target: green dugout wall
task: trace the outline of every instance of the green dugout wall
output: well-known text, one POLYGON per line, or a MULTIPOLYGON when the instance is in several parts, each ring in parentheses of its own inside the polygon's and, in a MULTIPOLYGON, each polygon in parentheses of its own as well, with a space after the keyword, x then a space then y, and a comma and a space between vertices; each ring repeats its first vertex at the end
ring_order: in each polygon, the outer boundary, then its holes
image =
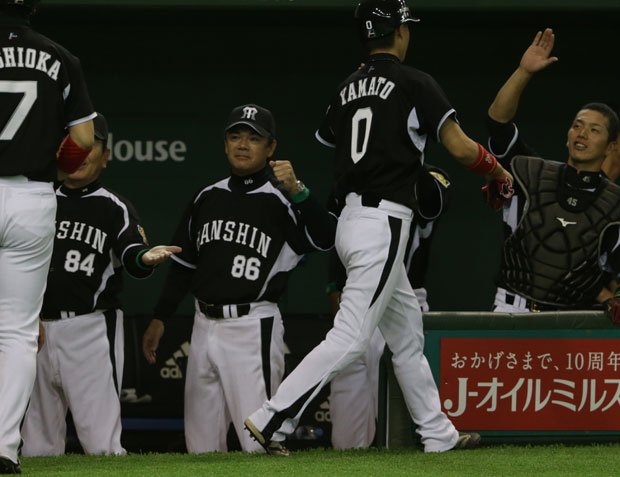
MULTIPOLYGON (((265 0, 197 1, 75 1, 47 0, 33 22, 39 30, 63 44, 81 58, 95 106, 108 117, 112 134, 113 157, 105 174, 106 184, 134 201, 152 244, 168 242, 187 201, 198 186, 223 177, 228 171, 222 145, 222 126, 231 107, 254 101, 273 109, 279 129, 278 157, 292 160, 298 174, 322 200, 330 188, 331 154, 312 138, 337 84, 363 60, 351 20, 354 3, 342 0, 291 1, 265 0)), ((407 62, 431 73, 444 87, 466 132, 483 143, 485 139, 484 114, 499 86, 518 64, 519 58, 537 30, 551 25, 556 31, 559 62, 535 78, 524 97, 518 119, 521 131, 537 150, 550 159, 565 160, 565 133, 577 108, 590 100, 618 102, 617 66, 620 11, 619 2, 601 0, 592 2, 560 1, 459 2, 425 0, 413 4, 421 20, 414 33, 407 62)), ((426 160, 445 169, 452 178, 452 201, 438 228, 428 283, 430 304, 436 310, 488 310, 492 306, 494 274, 498 264, 501 235, 501 217, 483 206, 479 190, 482 181, 458 168, 440 146, 432 145, 426 160)), ((287 312, 320 313, 328 309, 324 293, 327 260, 325 254, 310 256, 295 273, 281 307, 287 312)), ((154 278, 144 281, 127 280, 124 302, 128 314, 151 311, 166 270, 158 270, 154 278)), ((188 300, 180 312, 190 312, 188 300)))

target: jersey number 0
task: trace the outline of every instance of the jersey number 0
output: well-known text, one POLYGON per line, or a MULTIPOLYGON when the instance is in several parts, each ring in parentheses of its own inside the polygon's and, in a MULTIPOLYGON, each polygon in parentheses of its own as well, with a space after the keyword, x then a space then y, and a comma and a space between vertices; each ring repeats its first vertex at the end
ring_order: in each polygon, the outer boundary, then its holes
POLYGON ((369 138, 373 115, 371 107, 359 108, 352 117, 351 142, 351 157, 354 163, 359 162, 366 153, 369 138), (362 122, 364 124, 363 129, 361 126, 362 122))

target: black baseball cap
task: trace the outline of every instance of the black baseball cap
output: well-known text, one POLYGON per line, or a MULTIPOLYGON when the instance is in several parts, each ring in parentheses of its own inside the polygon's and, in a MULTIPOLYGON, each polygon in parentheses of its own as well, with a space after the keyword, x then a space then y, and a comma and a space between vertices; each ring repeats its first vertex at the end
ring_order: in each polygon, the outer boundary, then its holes
POLYGON ((275 138, 275 121, 270 110, 254 104, 246 104, 234 108, 229 116, 225 132, 238 125, 247 125, 263 137, 270 137, 275 138))
POLYGON ((109 133, 108 128, 107 122, 105 118, 101 113, 97 113, 97 116, 93 119, 94 127, 94 132, 95 138, 101 140, 105 146, 107 146, 109 133))

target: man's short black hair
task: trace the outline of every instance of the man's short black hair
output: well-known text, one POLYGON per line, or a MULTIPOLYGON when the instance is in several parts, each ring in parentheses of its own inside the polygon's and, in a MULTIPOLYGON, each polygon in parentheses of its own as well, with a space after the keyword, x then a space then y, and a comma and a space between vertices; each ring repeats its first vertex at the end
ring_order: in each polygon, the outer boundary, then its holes
POLYGON ((375 49, 388 49, 394 46, 395 38, 395 30, 394 32, 379 38, 367 40, 364 41, 364 44, 368 52, 375 49))

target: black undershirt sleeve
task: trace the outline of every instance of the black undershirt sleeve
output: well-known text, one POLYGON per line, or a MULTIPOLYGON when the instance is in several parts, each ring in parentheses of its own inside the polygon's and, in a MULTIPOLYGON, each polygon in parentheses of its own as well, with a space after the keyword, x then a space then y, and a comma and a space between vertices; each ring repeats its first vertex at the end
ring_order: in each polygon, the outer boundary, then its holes
POLYGON ((170 319, 187 293, 190 289, 192 280, 194 274, 194 270, 190 269, 171 260, 169 269, 158 301, 154 310, 154 318, 162 321, 165 323, 170 319))
POLYGON ((333 214, 329 213, 323 205, 322 205, 310 194, 305 200, 299 203, 292 203, 293 208, 299 212, 301 220, 314 244, 324 250, 330 249, 334 245, 337 219, 333 214))
POLYGON ((140 279, 149 277, 153 273, 154 267, 145 265, 141 261, 141 256, 151 248, 145 245, 139 245, 141 246, 130 247, 123 256, 123 265, 128 274, 135 278, 140 279))
POLYGON ((533 156, 538 157, 540 156, 533 148, 523 141, 515 122, 501 123, 487 116, 487 128, 489 132, 489 145, 490 150, 496 157, 503 167, 509 170, 511 160, 515 155, 533 156))

